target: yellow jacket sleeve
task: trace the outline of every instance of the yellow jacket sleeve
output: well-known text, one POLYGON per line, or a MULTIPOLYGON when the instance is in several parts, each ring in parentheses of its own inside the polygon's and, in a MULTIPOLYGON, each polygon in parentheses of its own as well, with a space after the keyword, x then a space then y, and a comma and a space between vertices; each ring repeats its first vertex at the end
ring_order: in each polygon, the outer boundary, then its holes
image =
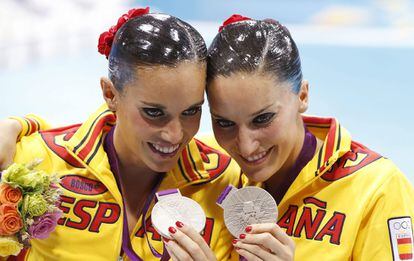
POLYGON ((391 174, 377 190, 367 207, 364 217, 367 217, 362 220, 360 229, 355 244, 352 260, 412 260, 413 252, 413 243, 412 220, 414 216, 414 194, 413 187, 400 171, 395 166, 391 174))
POLYGON ((35 160, 40 160, 42 161, 38 166, 39 169, 44 169, 45 171, 49 171, 53 165, 51 161, 51 158, 45 145, 42 140, 40 134, 36 133, 35 134, 28 136, 23 137, 16 145, 16 152, 13 161, 17 163, 23 163, 25 164, 33 162, 35 160))
POLYGON ((28 136, 38 131, 43 130, 51 129, 51 126, 47 121, 40 117, 34 114, 29 114, 23 117, 9 117, 12 119, 17 120, 20 124, 22 128, 17 141, 20 141, 23 136, 28 136))

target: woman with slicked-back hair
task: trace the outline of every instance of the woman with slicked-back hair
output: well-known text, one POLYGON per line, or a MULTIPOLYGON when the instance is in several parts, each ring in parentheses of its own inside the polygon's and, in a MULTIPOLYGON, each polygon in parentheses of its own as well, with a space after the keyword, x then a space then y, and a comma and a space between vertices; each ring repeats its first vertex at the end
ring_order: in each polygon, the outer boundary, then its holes
MULTIPOLYGON (((258 260, 411 260, 413 255, 412 219, 414 215, 414 192, 412 186, 392 162, 351 139, 350 134, 333 118, 303 116, 308 107, 309 83, 303 79, 299 51, 288 29, 275 20, 255 20, 237 15, 226 20, 209 48, 207 56, 207 92, 212 118, 214 134, 218 142, 241 167, 243 176, 236 175, 237 167, 228 157, 192 138, 198 128, 199 114, 205 80, 205 48, 197 32, 179 19, 163 15, 143 15, 141 19, 148 19, 145 24, 130 24, 133 30, 113 28, 101 37, 100 51, 109 56, 109 79, 101 78, 101 87, 109 110, 102 109, 81 126, 41 132, 35 136, 23 137, 38 129, 36 123, 37 117, 18 118, 0 123, 5 138, 13 137, 11 144, 1 146, 10 148, 7 154, 13 154, 15 136, 20 140, 14 161, 22 162, 23 148, 34 148, 34 156, 46 156, 42 152, 54 159, 59 151, 64 154, 58 164, 53 161, 55 169, 71 166, 67 172, 62 172, 62 181, 75 172, 83 178, 101 181, 115 197, 108 196, 99 200, 65 191, 61 207, 66 213, 52 239, 53 252, 70 256, 74 249, 69 243, 81 244, 81 250, 88 246, 79 238, 87 236, 107 253, 119 254, 121 242, 117 240, 112 245, 105 241, 107 229, 113 228, 111 240, 120 238, 119 224, 122 216, 113 213, 126 211, 130 240, 124 239, 123 253, 133 250, 149 260, 156 251, 162 248, 161 238, 148 222, 135 225, 138 211, 145 212, 148 208, 142 206, 142 198, 152 199, 149 190, 157 187, 161 179, 160 188, 179 187, 184 195, 190 196, 201 204, 208 216, 203 236, 217 257, 198 235, 186 225, 179 222, 169 230, 174 240, 163 242, 174 260, 220 260, 237 259, 239 255, 229 255, 231 244, 242 259, 258 260), (262 185, 278 202, 278 224, 252 224, 236 239, 232 239, 224 228, 221 213, 213 204, 226 182, 235 185, 262 185), (117 29, 114 46, 108 47, 106 43, 117 29), (90 172, 95 169, 105 174, 100 177, 90 172), (63 231, 72 237, 63 239, 63 231), (162 28, 169 28, 168 34, 164 34, 162 28), (120 173, 117 185, 114 177, 120 173), (113 185, 107 184, 111 176, 113 185), (140 37, 133 36, 141 30, 140 37), (103 240, 98 242, 99 232, 103 240), (48 148, 38 149, 42 144, 48 148), (155 42, 151 35, 158 37, 155 42)), ((33 252, 40 256, 49 253, 41 247, 42 241, 35 241, 33 252)))
POLYGON ((32 239, 30 248, 20 253, 19 258, 26 260, 157 260, 222 260, 230 259, 231 237, 224 226, 219 208, 214 201, 229 183, 238 186, 241 170, 228 156, 193 138, 198 131, 206 81, 206 61, 207 49, 201 35, 191 26, 178 18, 164 14, 151 14, 147 8, 131 10, 120 18, 117 24, 102 34, 99 40, 99 51, 106 56, 109 62, 109 78, 101 77, 100 84, 105 104, 90 116, 84 123, 55 129, 50 129, 30 134, 49 125, 34 115, 5 122, 5 126, 12 122, 11 129, 20 134, 13 161, 17 163, 27 163, 37 158, 44 159, 38 167, 50 173, 57 173, 60 178, 63 193, 60 204, 63 215, 56 228, 47 239, 32 239), (201 236, 190 224, 178 220, 168 229, 171 240, 163 239, 151 224, 151 210, 155 202, 155 192, 179 189, 182 195, 197 201, 205 211, 206 223, 201 236))
POLYGON ((273 20, 254 20, 236 14, 225 22, 208 50, 208 82, 207 91, 215 136, 218 142, 240 166, 249 184, 259 183, 274 197, 278 205, 279 216, 277 224, 256 224, 246 227, 245 232, 233 241, 236 251, 248 260, 413 260, 413 243, 412 220, 414 216, 414 188, 397 167, 388 159, 353 140, 347 130, 334 118, 303 116, 309 105, 309 83, 303 79, 298 49, 287 28, 273 20))

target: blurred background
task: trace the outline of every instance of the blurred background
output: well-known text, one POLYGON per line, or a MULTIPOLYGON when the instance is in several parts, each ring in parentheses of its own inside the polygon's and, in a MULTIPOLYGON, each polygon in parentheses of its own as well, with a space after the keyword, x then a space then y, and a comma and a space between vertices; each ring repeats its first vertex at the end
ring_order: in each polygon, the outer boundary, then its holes
MULTIPOLYGON (((210 44, 221 22, 236 12, 254 18, 272 18, 278 20, 289 28, 300 49, 304 75, 310 82, 310 107, 308 114, 336 117, 351 133, 353 138, 394 161, 414 184, 414 161, 412 157, 414 142, 410 134, 413 128, 413 108, 414 86, 412 82, 414 54, 414 1, 404 0, 322 0, 316 1, 298 0, 292 1, 260 0, 221 0, 189 1, 181 0, 167 1, 163 0, 143 1, 112 0, 0 0, 0 118, 15 115, 24 115, 31 112, 41 115, 56 126, 82 121, 103 102, 100 92, 99 78, 107 74, 107 60, 97 52, 97 41, 99 34, 115 24, 119 16, 132 7, 150 6, 153 12, 165 12, 179 17, 194 25, 210 44)), ((212 132, 207 104, 204 109, 200 133, 212 132)))

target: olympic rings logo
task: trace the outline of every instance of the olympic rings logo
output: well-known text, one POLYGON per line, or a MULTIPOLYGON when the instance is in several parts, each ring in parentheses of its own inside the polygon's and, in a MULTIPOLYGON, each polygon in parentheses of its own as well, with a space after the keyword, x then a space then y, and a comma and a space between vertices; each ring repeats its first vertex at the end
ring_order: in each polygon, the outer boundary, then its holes
POLYGON ((396 222, 393 224, 393 228, 396 230, 400 230, 402 227, 402 229, 406 229, 410 228, 409 223, 410 222, 404 221, 402 222, 396 222))

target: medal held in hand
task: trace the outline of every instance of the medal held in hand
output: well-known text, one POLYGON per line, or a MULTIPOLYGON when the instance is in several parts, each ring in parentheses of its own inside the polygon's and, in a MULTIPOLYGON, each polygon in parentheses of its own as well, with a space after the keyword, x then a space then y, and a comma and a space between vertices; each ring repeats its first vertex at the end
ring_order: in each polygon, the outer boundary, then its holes
POLYGON ((192 226, 199 234, 204 229, 206 218, 204 211, 197 202, 187 197, 182 196, 178 189, 171 189, 169 190, 161 191, 156 193, 157 201, 152 210, 151 215, 151 220, 154 227, 160 235, 166 238, 171 239, 168 229, 170 227, 176 227, 175 223, 179 221, 192 226))
POLYGON ((277 223, 278 212, 277 205, 273 197, 264 189, 257 187, 249 186, 239 189, 229 185, 222 193, 216 203, 224 209, 224 220, 227 228, 233 236, 237 238, 241 234, 245 232, 245 229, 248 225, 266 223, 277 223))

